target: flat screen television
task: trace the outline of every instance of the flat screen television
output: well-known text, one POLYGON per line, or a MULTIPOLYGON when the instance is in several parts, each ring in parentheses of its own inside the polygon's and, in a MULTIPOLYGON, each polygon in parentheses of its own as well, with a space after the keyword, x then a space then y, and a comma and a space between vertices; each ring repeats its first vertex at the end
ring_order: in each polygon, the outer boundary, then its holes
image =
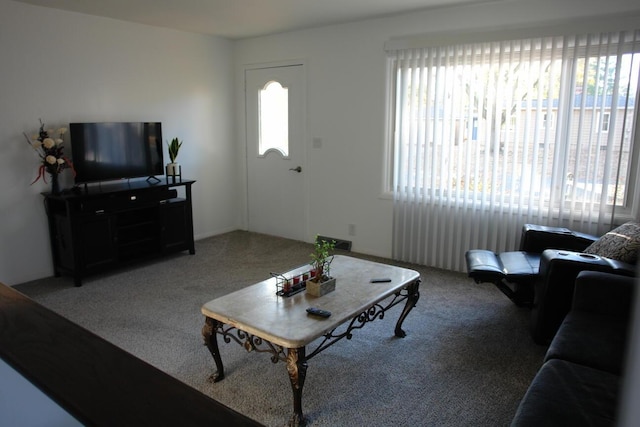
POLYGON ((104 122, 102 123, 70 123, 69 127, 71 143, 72 159, 76 173, 75 184, 145 177, 151 177, 164 174, 163 163, 162 131, 160 122, 104 122))

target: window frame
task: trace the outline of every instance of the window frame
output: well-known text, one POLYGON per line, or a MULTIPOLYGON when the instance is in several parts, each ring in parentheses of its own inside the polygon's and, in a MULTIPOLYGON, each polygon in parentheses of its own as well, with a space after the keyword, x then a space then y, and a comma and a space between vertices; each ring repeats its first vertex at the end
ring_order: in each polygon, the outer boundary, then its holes
MULTIPOLYGON (((640 109, 638 103, 640 99, 640 74, 639 72, 636 95, 629 94, 630 98, 635 96, 635 104, 633 108, 633 125, 626 125, 631 129, 629 159, 627 165, 629 177, 625 183, 625 194, 621 205, 607 204, 606 210, 610 212, 614 210, 617 216, 630 219, 638 216, 640 195, 640 109)), ((385 110, 386 121, 385 154, 385 161, 383 177, 382 198, 395 198, 394 192, 395 154, 395 133, 399 66, 397 57, 389 56, 387 60, 387 79, 386 86, 387 100, 385 110)), ((552 208, 557 212, 568 203, 581 203, 577 201, 564 201, 544 200, 545 206, 552 202, 552 208)), ((565 123, 559 123, 558 111, 552 111, 552 118, 551 129, 555 131, 556 127, 562 126, 566 135, 567 129, 565 123)), ((580 53, 580 49, 574 49, 572 57, 561 62, 562 67, 573 62, 575 57, 585 57, 580 53)), ((442 193, 444 189, 440 187, 430 192, 439 198, 448 196, 442 193)), ((634 54, 640 60, 640 47, 635 50, 628 48, 626 53, 634 54)), ((546 121, 540 126, 540 130, 546 130, 546 121)), ((611 112, 607 112, 609 119, 608 129, 610 129, 611 112)), ((575 75, 576 70, 571 70, 571 75, 575 75)), ((506 126, 510 129, 511 125, 509 121, 506 126)), ((571 103, 574 109, 577 107, 571 103)))

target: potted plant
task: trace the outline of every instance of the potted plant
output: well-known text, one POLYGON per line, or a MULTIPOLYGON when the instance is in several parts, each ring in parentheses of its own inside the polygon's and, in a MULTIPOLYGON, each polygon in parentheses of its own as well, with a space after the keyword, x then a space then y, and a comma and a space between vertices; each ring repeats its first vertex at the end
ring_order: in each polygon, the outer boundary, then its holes
POLYGON ((180 175, 180 165, 176 161, 178 154, 183 142, 177 138, 173 138, 171 142, 168 145, 168 151, 171 162, 167 166, 167 175, 173 176, 180 175))
POLYGON ((330 266, 333 259, 332 251, 335 249, 335 241, 329 241, 316 237, 314 245, 314 250, 310 255, 312 268, 311 273, 312 277, 307 281, 306 288, 311 295, 320 296, 335 290, 336 279, 330 276, 330 266))

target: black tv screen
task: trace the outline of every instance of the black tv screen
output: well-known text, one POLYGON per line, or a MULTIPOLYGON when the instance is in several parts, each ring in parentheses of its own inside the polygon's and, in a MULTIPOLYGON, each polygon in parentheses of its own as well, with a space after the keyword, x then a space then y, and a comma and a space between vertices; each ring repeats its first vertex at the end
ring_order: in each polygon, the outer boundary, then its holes
POLYGON ((80 183, 115 180, 142 177, 148 177, 164 174, 163 163, 162 132, 161 123, 157 122, 117 122, 105 123, 73 123, 69 124, 72 153, 72 159, 76 173, 75 182, 80 183))

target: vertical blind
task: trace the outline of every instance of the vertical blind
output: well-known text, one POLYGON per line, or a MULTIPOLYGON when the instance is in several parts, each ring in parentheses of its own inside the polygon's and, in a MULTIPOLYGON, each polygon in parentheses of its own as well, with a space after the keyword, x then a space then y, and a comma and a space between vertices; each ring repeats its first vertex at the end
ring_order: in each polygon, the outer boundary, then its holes
POLYGON ((391 50, 389 56, 393 92, 391 121, 393 152, 393 184, 394 204, 393 255, 396 259, 464 272, 464 252, 474 247, 500 251, 517 249, 522 225, 528 222, 566 227, 600 235, 622 219, 635 217, 638 211, 637 158, 638 143, 634 144, 640 57, 640 30, 596 34, 563 36, 411 49, 391 50))

